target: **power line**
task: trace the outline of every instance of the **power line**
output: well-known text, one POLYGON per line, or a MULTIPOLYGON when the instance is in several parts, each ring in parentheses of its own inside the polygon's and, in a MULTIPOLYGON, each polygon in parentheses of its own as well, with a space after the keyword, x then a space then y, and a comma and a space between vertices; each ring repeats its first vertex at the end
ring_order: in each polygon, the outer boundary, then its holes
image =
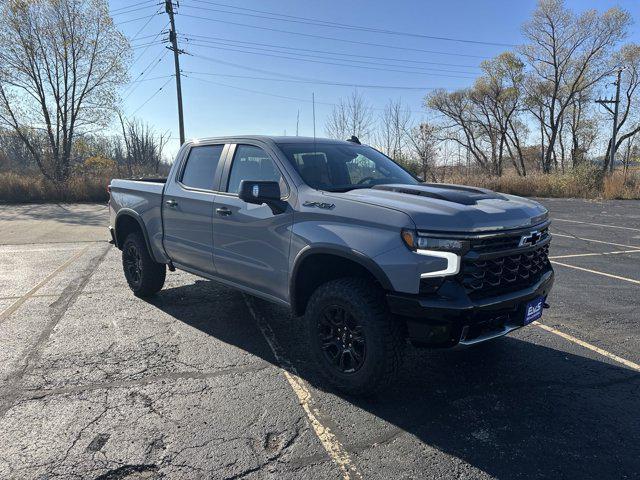
MULTIPOLYGON (((274 76, 314 83, 318 82, 318 80, 312 78, 287 74, 280 72, 262 69, 226 61, 206 56, 198 55, 199 58, 216 63, 216 65, 225 65, 244 70, 251 71, 274 76)), ((339 86, 352 86, 352 84, 347 82, 343 83, 335 82, 323 82, 330 85, 334 83, 339 86)), ((425 89, 436 89, 433 87, 425 87, 425 89)))
POLYGON ((154 36, 152 41, 146 47, 134 60, 131 65, 135 65, 140 58, 145 54, 149 47, 153 45, 158 36, 160 36, 164 30, 168 25, 169 27, 170 22, 167 22, 161 30, 154 36))
POLYGON ((157 90, 146 100, 134 111, 130 115, 133 116, 161 91, 162 91, 165 86, 172 80, 173 75, 157 90))
POLYGON ((231 42, 239 44, 256 45, 256 46, 277 48, 281 49, 302 51, 306 52, 319 53, 342 56, 394 61, 398 62, 413 63, 442 66, 479 69, 478 65, 473 65, 455 64, 439 62, 434 62, 406 59, 401 59, 390 57, 384 57, 354 54, 332 51, 309 49, 287 46, 230 39, 219 37, 191 34, 181 34, 186 38, 203 39, 200 41, 214 41, 231 42))
MULTIPOLYGON (((198 72, 192 72, 188 75, 183 74, 186 78, 195 79, 204 82, 224 87, 257 94, 267 96, 301 102, 310 103, 313 101, 304 98, 294 97, 256 90, 223 83, 197 77, 191 75, 198 72)), ((316 102, 315 103, 334 107, 338 106, 338 104, 327 102, 316 102)), ((422 115, 426 112, 420 112, 411 110, 410 113, 418 115, 422 115)), ((382 111, 386 109, 373 107, 371 107, 372 110, 382 111)))
MULTIPOLYGON (((136 40, 140 34, 148 25, 154 17, 160 13, 160 9, 158 9, 158 10, 148 17, 147 22, 145 22, 129 41, 132 42, 136 40)), ((124 53, 125 48, 124 47, 120 53, 124 53)), ((139 37, 142 38, 144 37, 139 37)))
POLYGON ((129 85, 130 90, 123 99, 124 102, 136 89, 138 85, 142 79, 143 75, 150 73, 153 70, 160 64, 167 54, 168 52, 167 50, 163 50, 157 58, 157 60, 154 59, 151 64, 148 65, 129 85))
MULTIPOLYGON (((147 16, 142 16, 140 17, 139 17, 127 20, 120 22, 115 23, 117 26, 129 23, 134 22, 147 18, 147 16)), ((154 16, 158 14, 159 12, 153 14, 154 16)))
MULTIPOLYGON (((289 56, 271 54, 265 53, 253 52, 223 47, 215 47, 204 45, 195 45, 207 48, 215 48, 221 50, 231 51, 241 53, 285 59, 320 64, 330 65, 369 70, 414 74, 445 77, 464 79, 473 79, 476 77, 445 74, 441 73, 434 73, 423 71, 418 71, 404 70, 389 68, 382 68, 370 66, 349 64, 332 62, 293 57, 289 56)), ((204 56, 197 54, 192 54, 196 57, 202 58, 204 56)))
POLYGON ((436 89, 438 87, 417 87, 405 86, 387 85, 361 84, 345 82, 334 82, 319 80, 302 80, 275 78, 261 77, 242 75, 227 74, 207 72, 189 71, 183 71, 183 73, 190 74, 194 74, 212 76, 218 76, 232 78, 236 78, 266 81, 309 84, 335 86, 339 86, 357 88, 386 89, 405 90, 414 90, 419 91, 436 89))
MULTIPOLYGON (((213 81, 212 80, 204 79, 194 76, 189 76, 186 78, 192 78, 203 82, 225 87, 262 95, 278 98, 292 100, 300 102, 311 102, 311 100, 277 94, 256 90, 246 88, 213 81)), ((323 102, 315 102, 330 106, 338 106, 333 103, 323 102)))
POLYGON ((112 9, 110 9, 110 13, 112 13, 123 10, 130 9, 130 8, 139 6, 145 4, 153 4, 153 3, 157 4, 157 0, 144 0, 146 1, 137 2, 125 6, 112 9))
POLYGON ((136 80, 136 83, 140 83, 145 82, 172 77, 173 77, 173 74, 168 74, 166 75, 162 75, 154 77, 147 78, 136 80))
POLYGON ((385 44, 344 39, 319 35, 291 31, 262 26, 253 25, 207 17, 187 14, 181 16, 200 20, 204 20, 231 25, 256 29, 313 38, 355 44, 395 49, 406 51, 414 51, 424 53, 473 58, 485 59, 490 57, 474 55, 438 51, 409 47, 397 46, 385 44))
MULTIPOLYGON (((386 63, 367 61, 369 60, 362 60, 339 58, 328 56, 291 52, 284 52, 277 50, 267 48, 238 45, 223 42, 207 41, 195 39, 191 44, 208 48, 225 49, 224 46, 257 50, 264 52, 271 52, 281 54, 294 55, 298 57, 305 57, 344 62, 358 63, 399 68, 407 68, 431 72, 444 72, 462 74, 477 75, 473 72, 462 71, 410 65, 401 65, 386 63), (205 42, 205 44, 197 43, 193 42, 205 42), (215 45, 224 45, 222 47, 215 45)), ((255 53, 245 51, 242 53, 255 53)), ((385 71, 393 71, 386 68, 385 71)))
POLYGON ((382 34, 413 37, 470 44, 506 47, 514 47, 517 45, 512 44, 493 42, 489 42, 474 40, 450 37, 433 36, 410 32, 403 32, 385 29, 371 27, 367 27, 301 17, 294 16, 259 10, 245 8, 203 0, 195 0, 195 2, 219 6, 269 15, 269 16, 247 13, 233 12, 223 10, 197 6, 187 6, 185 7, 233 15, 241 15, 255 18, 259 18, 294 23, 352 30, 363 31, 382 34), (287 17, 285 18, 275 18, 277 17, 287 17))
POLYGON ((143 7, 134 8, 126 11, 114 12, 110 12, 110 15, 113 16, 124 15, 138 11, 143 10, 145 10, 149 8, 149 6, 141 6, 143 7))

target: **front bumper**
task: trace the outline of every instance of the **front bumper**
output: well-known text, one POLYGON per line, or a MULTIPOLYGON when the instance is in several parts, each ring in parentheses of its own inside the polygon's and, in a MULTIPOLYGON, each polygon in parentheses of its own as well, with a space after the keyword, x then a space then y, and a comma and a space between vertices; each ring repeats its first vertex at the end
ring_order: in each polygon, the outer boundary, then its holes
POLYGON ((552 287, 554 279, 553 269, 549 268, 537 282, 520 290, 480 299, 471 299, 460 284, 454 280, 447 280, 439 289, 437 294, 422 296, 408 295, 392 292, 387 294, 387 302, 391 312, 403 318, 406 322, 409 339, 417 346, 444 347, 453 347, 459 344, 470 345, 501 336, 523 326, 524 309, 527 302, 541 296, 546 299, 552 287))

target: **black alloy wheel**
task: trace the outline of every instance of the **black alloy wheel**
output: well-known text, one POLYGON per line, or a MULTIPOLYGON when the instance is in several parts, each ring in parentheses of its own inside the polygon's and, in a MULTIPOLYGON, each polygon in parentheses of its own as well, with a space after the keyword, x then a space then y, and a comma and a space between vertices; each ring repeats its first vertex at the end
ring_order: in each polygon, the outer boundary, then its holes
POLYGON ((344 375, 356 372, 362 367, 366 358, 366 341, 362 327, 348 310, 338 305, 330 305, 324 309, 318 323, 318 335, 321 343, 321 347, 324 355, 331 365, 344 375))
POLYGON ((134 243, 128 243, 123 252, 123 263, 125 276, 130 285, 137 286, 141 283, 142 275, 143 272, 142 259, 137 247, 134 243))

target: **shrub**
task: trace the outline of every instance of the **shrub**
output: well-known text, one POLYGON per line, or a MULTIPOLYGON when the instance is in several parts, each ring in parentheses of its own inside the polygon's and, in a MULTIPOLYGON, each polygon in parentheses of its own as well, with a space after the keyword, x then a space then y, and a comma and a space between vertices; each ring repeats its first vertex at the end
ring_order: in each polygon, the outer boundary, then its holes
POLYGON ((105 202, 109 199, 106 189, 111 177, 98 175, 74 176, 66 183, 59 186, 48 181, 38 174, 22 174, 2 172, 0 176, 0 202, 7 203, 54 202, 105 202))

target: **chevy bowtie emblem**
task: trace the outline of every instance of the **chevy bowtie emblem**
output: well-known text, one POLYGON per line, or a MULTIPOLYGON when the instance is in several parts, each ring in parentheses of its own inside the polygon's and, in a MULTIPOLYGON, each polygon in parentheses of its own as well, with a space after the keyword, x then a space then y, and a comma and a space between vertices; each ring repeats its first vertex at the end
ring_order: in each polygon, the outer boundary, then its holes
POLYGON ((536 245, 540 240, 542 237, 541 233, 538 231, 531 231, 530 234, 522 236, 519 243, 519 247, 532 246, 536 245))

